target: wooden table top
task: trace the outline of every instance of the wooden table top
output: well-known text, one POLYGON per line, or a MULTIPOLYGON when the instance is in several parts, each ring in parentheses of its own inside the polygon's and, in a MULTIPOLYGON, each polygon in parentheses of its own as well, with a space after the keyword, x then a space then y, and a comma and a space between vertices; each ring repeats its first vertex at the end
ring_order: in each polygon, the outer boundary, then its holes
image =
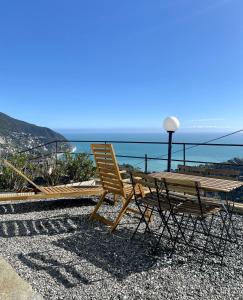
POLYGON ((159 172, 157 173, 151 173, 150 176, 151 176, 158 179, 165 178, 171 178, 178 179, 191 180, 195 181, 200 182, 201 188, 205 190, 217 192, 230 192, 242 186, 243 186, 243 182, 239 181, 230 180, 214 178, 212 177, 204 177, 195 175, 191 175, 179 173, 165 172, 159 172))

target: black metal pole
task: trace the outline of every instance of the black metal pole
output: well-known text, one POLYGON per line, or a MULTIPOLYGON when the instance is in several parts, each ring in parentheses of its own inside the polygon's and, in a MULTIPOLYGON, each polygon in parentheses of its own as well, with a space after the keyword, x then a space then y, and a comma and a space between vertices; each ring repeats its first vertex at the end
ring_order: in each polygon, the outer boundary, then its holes
POLYGON ((168 145, 168 157, 167 168, 167 172, 170 172, 171 170, 171 160, 172 144, 172 137, 173 131, 168 131, 169 136, 168 145))
POLYGON ((183 147, 183 163, 185 167, 186 164, 186 146, 184 142, 183 147))
POLYGON ((148 172, 147 163, 147 154, 145 154, 145 174, 149 173, 148 172))

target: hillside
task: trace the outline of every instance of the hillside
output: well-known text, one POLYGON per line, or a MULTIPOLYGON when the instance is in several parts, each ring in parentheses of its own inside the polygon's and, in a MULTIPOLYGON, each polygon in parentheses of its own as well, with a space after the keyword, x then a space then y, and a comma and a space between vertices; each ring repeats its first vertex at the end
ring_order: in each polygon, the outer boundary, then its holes
MULTIPOLYGON (((39 145, 53 141, 59 140, 66 141, 66 139, 60 134, 46 127, 42 127, 19 120, 13 118, 1 112, 0 113, 0 141, 1 149, 6 152, 11 153, 23 150, 27 148, 31 148, 39 145)), ((70 146, 69 147, 68 141, 59 146, 64 150, 69 150, 70 146)), ((55 147, 53 145, 51 148, 55 147)))

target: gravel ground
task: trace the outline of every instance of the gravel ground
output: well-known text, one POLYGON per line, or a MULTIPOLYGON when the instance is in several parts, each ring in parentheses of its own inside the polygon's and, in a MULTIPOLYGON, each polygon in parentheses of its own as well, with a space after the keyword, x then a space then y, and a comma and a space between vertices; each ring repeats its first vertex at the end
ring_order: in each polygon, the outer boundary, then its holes
MULTIPOLYGON (((162 249, 157 256, 151 254, 149 245, 152 241, 151 236, 143 235, 142 227, 131 243, 130 238, 138 221, 134 215, 126 216, 115 233, 111 234, 106 226, 96 221, 89 221, 88 217, 95 204, 97 199, 62 199, 53 201, 39 201, 19 203, 1 203, 0 208, 0 255, 10 263, 20 276, 29 282, 35 290, 41 294, 45 299, 175 299, 243 299, 243 245, 243 234, 239 230, 240 245, 239 249, 234 245, 227 250, 225 264, 221 269, 215 258, 207 260, 204 266, 204 271, 200 270, 200 264, 197 259, 200 255, 199 251, 190 252, 183 246, 179 247, 173 261, 167 258, 166 253, 162 249)), ((243 216, 235 216, 238 228, 243 228, 243 216)), ((107 213, 111 210, 117 210, 120 206, 114 207, 108 204, 102 209, 107 213)), ((153 225, 159 221, 155 218, 153 225)))

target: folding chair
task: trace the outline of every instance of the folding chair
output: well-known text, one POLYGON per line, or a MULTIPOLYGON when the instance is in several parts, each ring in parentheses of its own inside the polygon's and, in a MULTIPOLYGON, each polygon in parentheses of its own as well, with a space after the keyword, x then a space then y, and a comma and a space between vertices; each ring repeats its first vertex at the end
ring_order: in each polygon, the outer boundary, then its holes
POLYGON ((97 171, 99 175, 103 189, 103 192, 100 199, 91 215, 90 214, 90 219, 95 219, 100 221, 107 225, 111 226, 111 231, 114 231, 120 222, 122 218, 127 211, 130 211, 134 213, 139 213, 138 211, 132 208, 128 207, 134 195, 134 191, 138 194, 142 194, 144 193, 143 189, 141 185, 137 184, 133 191, 132 184, 123 183, 118 165, 112 144, 92 144, 91 147, 97 167, 97 171), (123 205, 117 216, 114 221, 106 218, 97 213, 103 203, 108 192, 114 195, 114 199, 117 199, 117 197, 121 196, 123 205))
POLYGON ((221 211, 223 208, 219 202, 217 202, 213 199, 202 197, 201 194, 200 183, 196 181, 175 179, 169 178, 163 178, 164 184, 166 190, 167 198, 172 198, 175 196, 184 200, 180 205, 173 209, 174 224, 177 228, 176 234, 174 238, 174 243, 172 249, 173 254, 177 243, 178 242, 182 242, 187 244, 191 248, 195 248, 202 251, 202 257, 201 266, 203 265, 206 253, 221 257, 221 264, 222 264, 225 252, 227 242, 231 241, 230 230, 230 224, 227 225, 226 221, 222 216, 221 211), (182 239, 178 240, 181 234, 182 239), (212 230, 214 227, 214 233, 212 230))
POLYGON ((159 180, 148 175, 143 173, 131 172, 131 181, 135 189, 138 184, 148 189, 149 191, 148 193, 141 195, 135 193, 135 200, 141 215, 139 222, 131 238, 132 239, 134 238, 141 224, 145 223, 145 228, 144 233, 148 232, 153 234, 154 238, 156 239, 156 243, 153 247, 153 253, 156 253, 158 247, 162 238, 166 232, 169 234, 169 240, 173 242, 173 236, 172 229, 173 229, 170 225, 170 219, 173 218, 173 210, 181 204, 183 200, 180 198, 174 196, 173 198, 168 197, 168 193, 166 193, 165 185, 163 180, 159 180), (148 221, 145 217, 148 210, 151 211, 151 216, 156 213, 161 217, 161 221, 156 231, 150 229, 150 218, 148 221))

